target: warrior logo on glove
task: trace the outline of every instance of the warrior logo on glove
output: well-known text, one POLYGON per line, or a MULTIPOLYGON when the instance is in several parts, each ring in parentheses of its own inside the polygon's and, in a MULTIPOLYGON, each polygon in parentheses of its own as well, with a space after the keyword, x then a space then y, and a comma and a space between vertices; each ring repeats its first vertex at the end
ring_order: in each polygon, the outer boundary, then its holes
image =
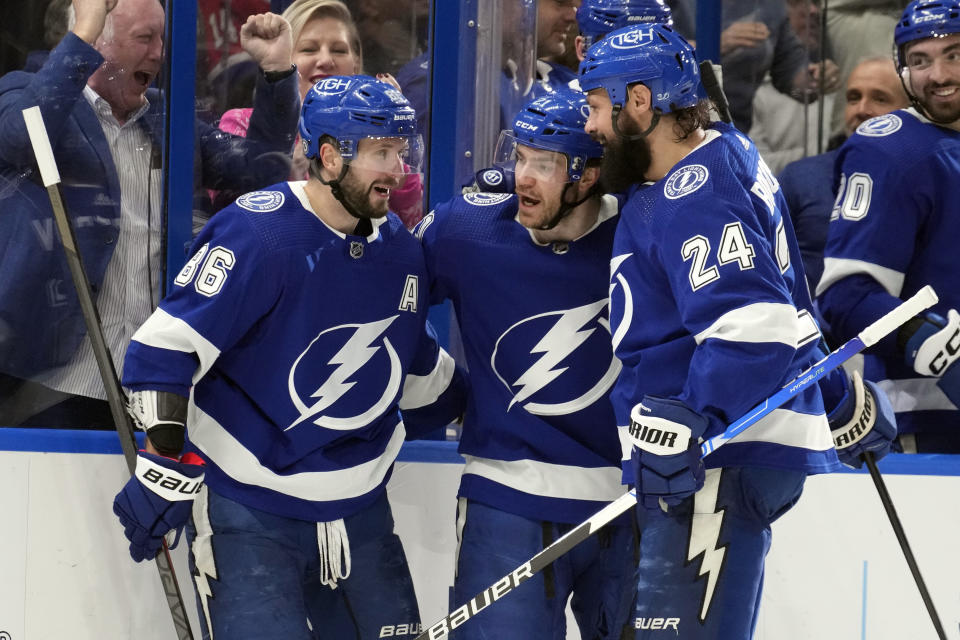
POLYGON ((643 414, 648 413, 652 410, 641 403, 633 407, 631 414, 631 424, 629 428, 629 433, 634 445, 643 450, 658 455, 668 455, 675 454, 685 451, 688 447, 692 431, 684 425, 660 417, 643 414))

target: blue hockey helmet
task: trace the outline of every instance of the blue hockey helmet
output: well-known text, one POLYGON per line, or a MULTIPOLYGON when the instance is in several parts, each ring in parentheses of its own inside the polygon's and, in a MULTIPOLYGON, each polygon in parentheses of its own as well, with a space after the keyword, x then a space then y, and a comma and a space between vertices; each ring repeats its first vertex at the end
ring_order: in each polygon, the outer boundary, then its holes
POLYGON ((669 26, 659 24, 630 26, 613 31, 589 49, 579 67, 579 80, 582 91, 587 92, 597 89, 606 89, 613 105, 621 109, 625 101, 629 84, 642 83, 650 89, 653 108, 663 113, 696 105, 699 100, 700 74, 693 48, 669 26))
POLYGON ((672 25, 671 9, 661 0, 584 0, 576 12, 580 35, 584 38, 584 47, 586 48, 610 32, 620 28, 636 24, 663 24, 672 25))
POLYGON ((904 45, 912 41, 934 37, 940 37, 954 33, 960 33, 960 0, 912 0, 907 6, 895 28, 894 35, 894 41, 896 48, 896 61, 898 69, 902 69, 905 65, 904 58, 904 45))
POLYGON ((337 140, 341 156, 347 163, 355 158, 359 141, 365 138, 406 138, 410 144, 408 164, 418 171, 422 145, 416 130, 416 114, 408 100, 391 85, 370 76, 357 75, 353 76, 331 76, 318 81, 309 91, 304 99, 299 122, 299 130, 306 158, 318 157, 321 137, 327 135, 337 140))
POLYGON ((589 111, 584 95, 567 87, 562 87, 556 91, 549 93, 527 103, 515 117, 512 129, 502 131, 495 155, 495 165, 508 166, 514 156, 516 144, 560 153, 566 155, 566 171, 569 181, 574 182, 580 179, 587 160, 603 158, 603 146, 588 135, 584 129, 589 111))

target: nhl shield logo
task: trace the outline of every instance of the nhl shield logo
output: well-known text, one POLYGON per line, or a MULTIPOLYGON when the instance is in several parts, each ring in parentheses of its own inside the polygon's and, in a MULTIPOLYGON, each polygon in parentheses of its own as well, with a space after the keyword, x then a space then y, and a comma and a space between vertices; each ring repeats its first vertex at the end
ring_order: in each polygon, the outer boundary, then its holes
POLYGON ((364 253, 364 247, 362 242, 356 241, 351 241, 349 250, 349 254, 352 258, 357 259, 361 258, 364 253))

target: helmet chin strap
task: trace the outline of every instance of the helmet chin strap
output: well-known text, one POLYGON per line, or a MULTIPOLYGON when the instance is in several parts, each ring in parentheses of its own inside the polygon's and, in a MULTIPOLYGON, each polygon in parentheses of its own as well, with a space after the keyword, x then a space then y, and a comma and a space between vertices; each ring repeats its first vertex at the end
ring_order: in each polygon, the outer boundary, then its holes
MULTIPOLYGON (((953 124, 954 120, 945 121, 937 120, 923 105, 913 90, 908 67, 904 66, 898 72, 898 77, 902 86, 912 105, 920 114, 935 124, 947 126, 953 124)), ((898 66, 901 63, 897 62, 898 66)))
POLYGON ((566 201, 566 195, 568 190, 575 184, 571 182, 566 184, 561 196, 561 204, 555 217, 546 225, 537 228, 542 231, 548 231, 553 229, 577 207, 585 202, 594 195, 598 188, 597 183, 591 186, 584 197, 572 203, 566 201))
POLYGON ((319 181, 330 188, 333 196, 351 216, 357 219, 357 224, 352 234, 365 237, 372 233, 372 224, 368 217, 362 216, 348 201, 341 187, 341 182, 346 175, 349 169, 349 163, 344 162, 341 171, 337 178, 327 181, 322 178, 319 171, 315 171, 316 176, 319 181))
POLYGON ((618 118, 621 113, 622 105, 616 104, 613 105, 611 118, 613 131, 619 137, 632 141, 646 138, 655 128, 658 124, 660 119, 660 112, 656 109, 652 111, 652 118, 649 127, 644 131, 638 134, 632 135, 627 135, 623 133, 618 124, 618 118))

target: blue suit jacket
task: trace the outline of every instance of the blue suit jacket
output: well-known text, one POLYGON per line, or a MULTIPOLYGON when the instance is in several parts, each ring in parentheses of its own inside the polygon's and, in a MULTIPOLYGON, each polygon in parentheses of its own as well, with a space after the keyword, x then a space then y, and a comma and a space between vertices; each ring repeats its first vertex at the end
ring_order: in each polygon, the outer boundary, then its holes
MULTIPOLYGON (((108 144, 96 114, 82 94, 87 81, 104 60, 97 51, 69 32, 38 71, 31 73, 17 71, 0 78, 0 317, 8 331, 0 331, 0 372, 23 378, 69 360, 87 331, 53 221, 48 195, 39 178, 21 110, 39 105, 59 169, 66 207, 74 225, 79 250, 95 297, 99 291, 119 235, 120 221, 120 185, 108 144)), ((289 173, 289 157, 296 134, 299 105, 296 74, 274 83, 259 81, 248 138, 240 138, 225 133, 199 120, 195 121, 195 188, 252 190, 286 179, 289 173)), ((163 98, 157 90, 148 91, 149 111, 136 123, 150 134, 156 150, 160 150, 163 131, 163 98)), ((158 172, 152 172, 151 189, 163 189, 158 172)))

